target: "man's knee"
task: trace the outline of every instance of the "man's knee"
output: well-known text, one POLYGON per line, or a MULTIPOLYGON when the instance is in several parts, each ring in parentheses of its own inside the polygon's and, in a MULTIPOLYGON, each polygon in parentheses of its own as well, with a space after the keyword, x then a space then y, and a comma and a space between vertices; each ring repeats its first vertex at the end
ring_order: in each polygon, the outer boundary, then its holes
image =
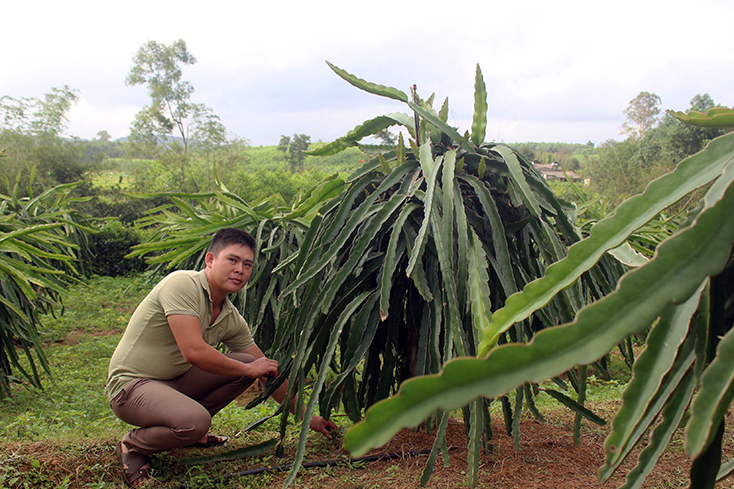
POLYGON ((171 429, 177 438, 181 439, 186 445, 195 443, 208 433, 212 420, 211 416, 206 409, 201 409, 194 412, 186 413, 171 429))

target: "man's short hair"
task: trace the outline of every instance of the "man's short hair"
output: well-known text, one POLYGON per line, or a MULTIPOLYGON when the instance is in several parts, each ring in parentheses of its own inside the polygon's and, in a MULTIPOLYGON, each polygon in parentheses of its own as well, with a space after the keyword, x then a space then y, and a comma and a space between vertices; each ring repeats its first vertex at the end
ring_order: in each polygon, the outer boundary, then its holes
POLYGON ((250 234, 243 230, 235 228, 223 228, 218 231, 213 238, 207 251, 216 256, 225 248, 234 244, 244 246, 251 249, 255 256, 257 248, 255 239, 250 234))

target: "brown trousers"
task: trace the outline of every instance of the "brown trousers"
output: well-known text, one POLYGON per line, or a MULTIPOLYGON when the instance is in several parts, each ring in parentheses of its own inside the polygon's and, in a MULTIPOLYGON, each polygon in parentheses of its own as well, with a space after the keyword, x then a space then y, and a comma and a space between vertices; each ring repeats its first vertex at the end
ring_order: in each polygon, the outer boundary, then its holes
MULTIPOLYGON (((110 403, 113 412, 122 420, 130 424, 140 427, 127 433, 122 440, 130 451, 147 455, 194 444, 208 433, 212 416, 231 402, 251 385, 255 379, 245 377, 211 374, 193 366, 185 374, 170 380, 139 379, 130 383, 110 403)), ((254 357, 245 353, 228 353, 228 357, 247 363, 254 361, 254 357)))

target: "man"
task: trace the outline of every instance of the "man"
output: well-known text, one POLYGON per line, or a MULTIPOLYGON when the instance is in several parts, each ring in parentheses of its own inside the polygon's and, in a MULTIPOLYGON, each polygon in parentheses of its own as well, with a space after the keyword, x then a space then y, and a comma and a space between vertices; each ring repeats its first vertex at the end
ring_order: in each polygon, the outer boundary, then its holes
MULTIPOLYGON (((278 375, 278 362, 267 358, 254 342, 244 319, 229 300, 228 295, 239 291, 246 285, 253 268, 256 243, 248 233, 234 228, 225 228, 216 233, 205 256, 205 269, 201 271, 176 271, 164 278, 141 303, 133 314, 122 338, 111 358, 107 386, 111 408, 121 420, 139 427, 126 434, 117 446, 117 454, 122 464, 125 481, 131 487, 150 479, 150 454, 186 446, 208 447, 223 444, 227 438, 208 434, 212 416, 243 392, 257 379, 264 385, 269 377, 278 375), (233 352, 225 355, 214 347, 221 341, 233 352)), ((310 427, 330 438, 329 430, 337 428, 333 422, 314 415, 310 427)), ((287 387, 287 382, 271 395, 279 403, 285 398, 287 387)))

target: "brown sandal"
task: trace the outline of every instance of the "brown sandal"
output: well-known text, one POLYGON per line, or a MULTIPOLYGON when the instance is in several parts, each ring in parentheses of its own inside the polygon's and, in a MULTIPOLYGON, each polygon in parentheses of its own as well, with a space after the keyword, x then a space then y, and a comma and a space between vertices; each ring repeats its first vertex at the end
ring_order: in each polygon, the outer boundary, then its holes
POLYGON ((122 442, 117 442, 116 451, 118 458, 122 465, 124 482, 130 487, 139 487, 135 483, 139 481, 142 483, 151 479, 151 470, 149 456, 133 452, 123 451, 122 442))

